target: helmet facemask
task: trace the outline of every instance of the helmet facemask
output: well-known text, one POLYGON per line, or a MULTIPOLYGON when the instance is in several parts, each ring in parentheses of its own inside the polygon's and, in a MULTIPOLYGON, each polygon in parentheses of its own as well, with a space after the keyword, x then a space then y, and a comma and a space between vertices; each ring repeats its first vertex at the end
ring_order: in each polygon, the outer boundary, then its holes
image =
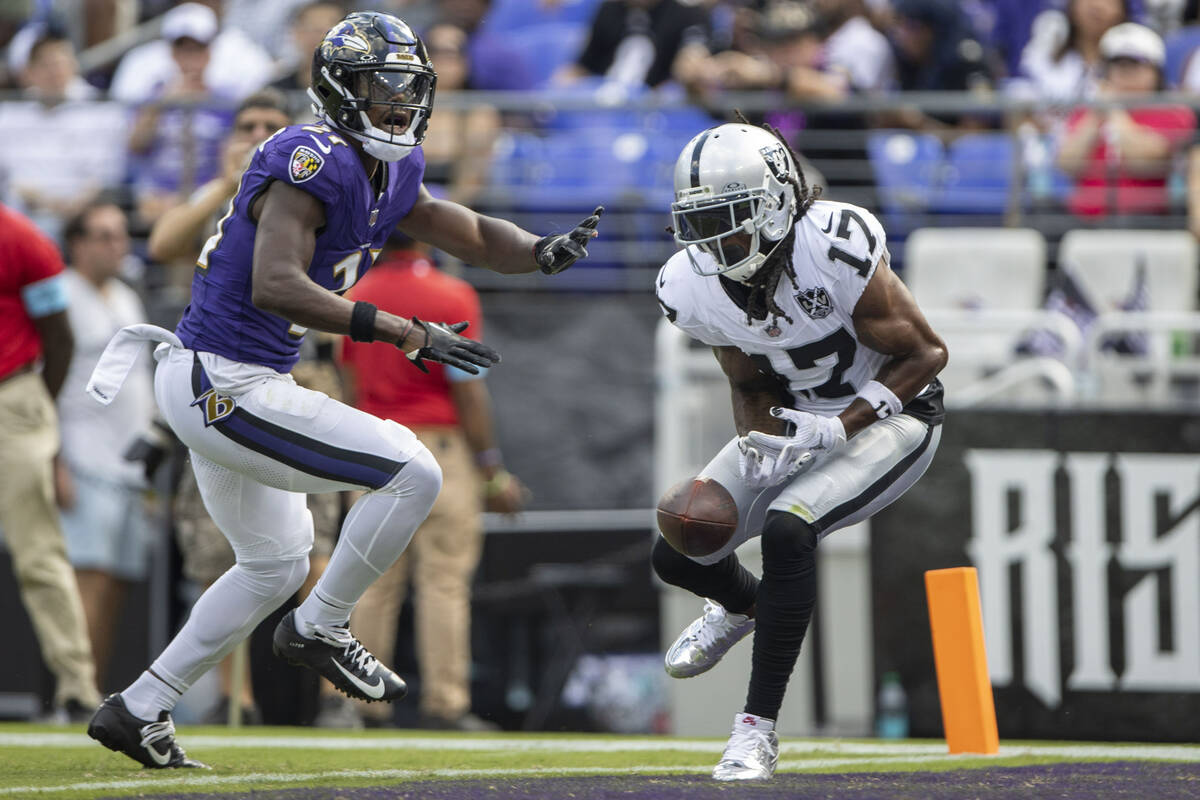
POLYGON ((701 276, 723 275, 737 281, 746 281, 764 264, 787 233, 794 206, 794 194, 789 186, 777 194, 770 193, 767 188, 740 189, 713 195, 707 187, 679 190, 671 207, 675 241, 685 247, 694 271, 701 276), (697 259, 691 246, 713 258, 716 266, 697 259))
POLYGON ((372 64, 354 68, 336 63, 332 68, 322 67, 320 73, 324 83, 341 95, 337 104, 327 104, 310 88, 309 93, 314 102, 314 110, 337 128, 362 142, 368 154, 385 161, 398 161, 406 156, 423 141, 431 110, 437 77, 431 69, 419 64, 372 64), (336 115, 326 110, 329 105, 336 105, 336 115))

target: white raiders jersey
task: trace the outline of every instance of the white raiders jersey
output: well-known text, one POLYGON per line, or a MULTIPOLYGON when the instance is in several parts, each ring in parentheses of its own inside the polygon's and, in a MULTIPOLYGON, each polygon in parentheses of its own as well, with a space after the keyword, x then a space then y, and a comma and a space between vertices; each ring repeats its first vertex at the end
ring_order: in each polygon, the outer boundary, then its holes
MULTIPOLYGON (((742 285, 714 276, 699 276, 693 269, 686 251, 677 252, 663 267, 657 279, 657 297, 669 321, 694 338, 711 346, 735 346, 751 357, 763 373, 778 377, 793 396, 796 408, 827 416, 839 414, 890 358, 860 343, 852 319, 853 311, 886 250, 886 234, 875 216, 861 207, 839 202, 816 201, 796 224, 793 259, 797 286, 781 274, 773 299, 792 321, 768 313, 766 319, 747 321, 747 313, 730 294, 742 285)), ((692 247, 692 257, 716 263, 712 257, 692 247)))

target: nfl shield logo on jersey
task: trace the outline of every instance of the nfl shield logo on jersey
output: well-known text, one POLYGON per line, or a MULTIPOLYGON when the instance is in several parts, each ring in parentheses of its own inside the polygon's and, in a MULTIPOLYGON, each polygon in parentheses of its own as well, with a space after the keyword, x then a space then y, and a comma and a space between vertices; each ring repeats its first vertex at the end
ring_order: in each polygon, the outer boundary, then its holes
POLYGON ((290 161, 290 175, 294 184, 306 181, 316 175, 322 167, 324 162, 322 156, 308 146, 300 145, 293 151, 290 161))
POLYGON ((814 287, 796 295, 796 300, 804 311, 813 319, 822 319, 832 314, 832 305, 826 290, 822 287, 814 287))

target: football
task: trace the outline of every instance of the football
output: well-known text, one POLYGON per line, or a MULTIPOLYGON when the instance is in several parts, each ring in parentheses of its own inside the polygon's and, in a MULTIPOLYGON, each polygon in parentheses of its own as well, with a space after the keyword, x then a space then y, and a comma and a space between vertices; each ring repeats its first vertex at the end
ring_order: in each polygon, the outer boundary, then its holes
POLYGON ((713 479, 689 478, 675 485, 664 494, 657 507, 657 522, 663 537, 679 552, 688 556, 706 556, 716 552, 726 545, 737 529, 738 511, 734 499, 726 488, 713 479))

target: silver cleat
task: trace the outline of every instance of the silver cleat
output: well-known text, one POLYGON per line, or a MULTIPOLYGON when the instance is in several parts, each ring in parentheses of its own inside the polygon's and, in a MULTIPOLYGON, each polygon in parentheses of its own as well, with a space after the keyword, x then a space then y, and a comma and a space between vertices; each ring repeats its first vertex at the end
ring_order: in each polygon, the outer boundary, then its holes
POLYGON ((713 778, 720 781, 737 781, 768 780, 772 778, 779 759, 779 744, 775 730, 765 730, 766 720, 743 713, 736 714, 733 730, 721 759, 714 769, 713 778))
POLYGON ((687 678, 706 672, 719 662, 726 652, 754 629, 755 620, 745 615, 729 613, 718 603, 707 599, 703 615, 692 623, 677 639, 667 652, 664 665, 667 673, 673 678, 687 678))

